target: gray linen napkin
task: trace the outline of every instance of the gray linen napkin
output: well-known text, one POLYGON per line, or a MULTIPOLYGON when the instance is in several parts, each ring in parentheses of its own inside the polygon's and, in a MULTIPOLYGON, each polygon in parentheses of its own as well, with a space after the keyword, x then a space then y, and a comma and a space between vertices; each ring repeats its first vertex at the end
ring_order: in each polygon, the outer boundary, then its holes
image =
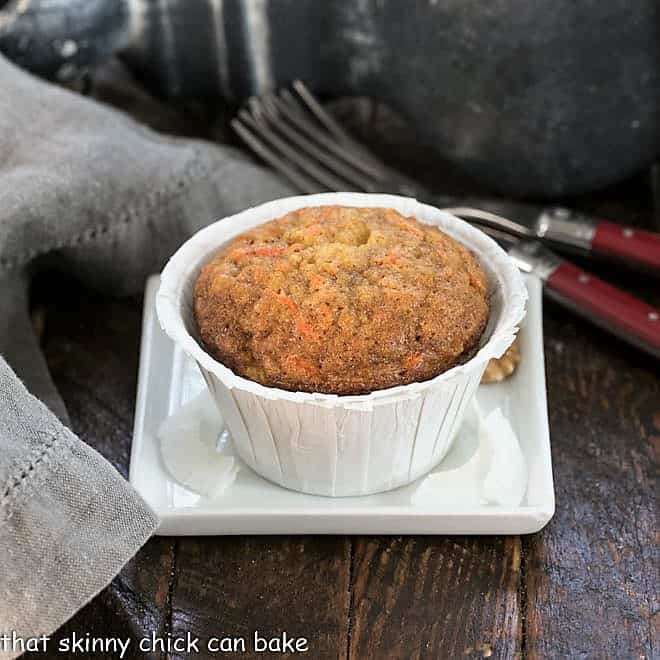
MULTIPOLYGON (((169 138, 154 133, 120 113, 25 74, 0 56, 0 323, 0 352, 17 373, 0 361, 0 633, 13 630, 23 636, 50 633, 100 590, 150 535, 158 523, 149 508, 108 463, 61 424, 67 422, 66 410, 52 383, 28 321, 27 288, 33 270, 53 262, 101 291, 118 295, 141 291, 147 275, 160 269, 166 259, 188 235, 217 217, 290 192, 284 185, 233 150, 198 141, 169 138)), ((0 647, 0 658, 14 656, 0 647)))

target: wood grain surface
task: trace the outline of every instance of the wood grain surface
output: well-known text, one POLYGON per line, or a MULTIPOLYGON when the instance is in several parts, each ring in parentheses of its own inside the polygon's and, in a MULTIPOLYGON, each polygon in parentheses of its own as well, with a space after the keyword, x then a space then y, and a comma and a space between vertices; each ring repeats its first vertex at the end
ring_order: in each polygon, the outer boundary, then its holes
MULTIPOLYGON (((250 648, 254 633, 270 639, 286 631, 291 637, 306 637, 312 658, 343 658, 347 644, 349 603, 350 557, 351 540, 344 537, 257 537, 196 538, 183 538, 178 542, 177 567, 172 592, 172 633, 182 635, 189 629, 203 640, 211 637, 234 636, 246 639, 246 649, 250 648)), ((275 654, 264 654, 264 657, 282 657, 275 654)))
POLYGON ((525 540, 525 570, 527 585, 527 651, 532 658, 579 657, 658 658, 658 611, 657 478, 657 453, 660 446, 660 390, 657 365, 587 328, 548 305, 546 316, 546 362, 555 480, 558 503, 556 516, 544 532, 525 540))
MULTIPOLYGON (((99 594, 59 632, 140 638, 152 630, 164 636, 190 633, 200 637, 286 633, 309 638, 308 657, 365 659, 402 658, 658 658, 658 556, 655 490, 660 442, 660 382, 658 364, 548 302, 544 311, 545 351, 557 511, 547 529, 529 537, 362 537, 302 537, 153 538, 103 593, 99 594)), ((126 475, 130 449, 140 333, 141 299, 112 300, 86 290, 79 284, 55 275, 38 279, 33 297, 43 323, 43 346, 56 383, 69 410, 74 430, 126 475)), ((412 148, 410 135, 394 116, 354 105, 336 110, 358 124, 352 127, 400 166, 439 190, 464 191, 470 184, 447 176, 443 164, 422 148, 412 148)), ((642 176, 617 188, 569 203, 614 219, 646 226, 652 217, 647 183, 642 176)), ((660 296, 657 280, 598 266, 598 272, 658 304, 660 296)), ((202 654, 145 652, 130 657, 219 657, 202 654)), ((250 651, 239 657, 258 657, 250 651)))
POLYGON ((350 659, 366 658, 441 658, 486 657, 514 658, 520 652, 522 641, 522 625, 520 594, 521 543, 519 537, 476 538, 422 537, 357 538, 354 542, 355 558, 352 596, 350 659))

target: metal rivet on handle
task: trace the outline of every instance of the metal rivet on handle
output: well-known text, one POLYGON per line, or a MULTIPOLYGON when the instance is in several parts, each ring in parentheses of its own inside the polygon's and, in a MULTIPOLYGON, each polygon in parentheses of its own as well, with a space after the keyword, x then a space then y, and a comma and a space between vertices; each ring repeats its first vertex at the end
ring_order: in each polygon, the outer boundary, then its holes
POLYGON ((654 321, 658 321, 659 317, 658 313, 654 312, 649 312, 648 315, 649 320, 654 321))
POLYGON ((629 238, 633 236, 634 234, 634 230, 630 228, 624 228, 622 233, 625 238, 629 238))
POLYGON ((578 279, 580 283, 581 283, 585 284, 589 282, 590 278, 589 276, 585 274, 581 274, 578 279))

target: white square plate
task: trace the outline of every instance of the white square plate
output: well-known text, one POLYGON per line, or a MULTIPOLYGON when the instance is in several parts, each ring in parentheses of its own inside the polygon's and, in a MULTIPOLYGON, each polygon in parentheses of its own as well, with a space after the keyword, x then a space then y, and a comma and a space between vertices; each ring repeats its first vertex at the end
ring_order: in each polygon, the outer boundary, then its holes
MULTIPOLYGON (((213 500, 197 494, 178 484, 165 469, 161 459, 157 432, 162 421, 203 390, 205 385, 196 365, 162 332, 157 319, 154 306, 159 277, 153 276, 146 288, 137 398, 129 480, 160 517, 159 535, 232 534, 520 534, 536 532, 546 524, 554 513, 554 494, 547 413, 543 350, 541 288, 540 281, 529 276, 526 281, 529 292, 528 310, 520 332, 522 360, 514 375, 502 383, 482 386, 477 391, 477 402, 484 412, 501 407, 518 436, 528 469, 528 487, 522 503, 516 507, 482 504, 477 493, 467 492, 464 482, 453 491, 445 489, 440 497, 430 489, 424 496, 419 486, 423 478, 412 484, 389 492, 361 497, 331 498, 309 495, 288 490, 267 481, 242 464, 235 481, 222 496, 213 500)), ((436 470, 449 470, 466 462, 474 452, 477 442, 464 429, 455 440, 454 447, 436 470)))

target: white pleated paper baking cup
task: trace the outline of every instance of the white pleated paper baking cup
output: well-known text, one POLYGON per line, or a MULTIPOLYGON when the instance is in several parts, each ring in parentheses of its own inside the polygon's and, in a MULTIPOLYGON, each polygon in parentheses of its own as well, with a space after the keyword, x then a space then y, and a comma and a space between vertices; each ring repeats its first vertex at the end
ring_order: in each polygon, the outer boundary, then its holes
POLYGON ((308 493, 331 496, 364 495, 388 490, 411 482, 434 467, 447 452, 489 359, 501 356, 513 340, 522 319, 527 295, 521 276, 505 252, 488 236, 452 215, 409 198, 380 194, 331 193, 287 198, 266 203, 221 220, 194 234, 170 259, 163 272, 156 302, 158 318, 164 331, 196 361, 222 413, 240 457, 260 475, 284 487, 308 493), (487 273, 491 294, 491 316, 477 353, 468 361, 427 381, 380 390, 365 395, 343 396, 288 391, 267 387, 241 377, 210 356, 198 341, 193 309, 193 286, 203 265, 229 240, 248 229, 299 208, 325 205, 390 208, 439 228, 473 250, 487 273))

